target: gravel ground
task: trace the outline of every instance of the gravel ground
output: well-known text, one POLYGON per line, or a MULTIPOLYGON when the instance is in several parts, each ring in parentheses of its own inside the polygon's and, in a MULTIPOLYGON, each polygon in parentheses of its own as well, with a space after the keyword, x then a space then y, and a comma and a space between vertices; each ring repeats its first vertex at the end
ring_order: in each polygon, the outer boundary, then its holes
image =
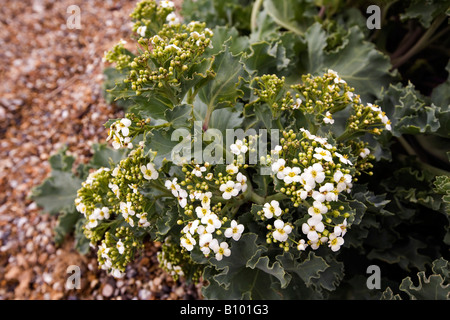
POLYGON ((83 257, 73 249, 73 240, 68 238, 63 246, 57 247, 53 241, 53 229, 56 224, 56 218, 41 213, 38 207, 28 197, 32 188, 42 182, 50 172, 48 157, 65 144, 78 161, 87 162, 91 155, 91 144, 105 141, 107 133, 102 125, 109 119, 120 117, 121 111, 106 103, 102 97, 101 89, 104 51, 110 48, 121 39, 129 38, 131 28, 129 16, 137 1, 111 0, 77 1, 81 14, 81 29, 67 29, 66 22, 69 16, 67 8, 74 4, 73 0, 48 1, 44 0, 10 1, 2 2, 0 9, 0 73, 2 80, 0 93, 0 299, 201 299, 199 288, 176 281, 158 267, 156 256, 159 246, 158 242, 148 244, 144 254, 131 265, 123 279, 117 281, 98 268, 95 252, 83 257), (79 265, 81 272, 81 289, 66 290, 65 285, 68 275, 65 271, 69 265, 79 265))

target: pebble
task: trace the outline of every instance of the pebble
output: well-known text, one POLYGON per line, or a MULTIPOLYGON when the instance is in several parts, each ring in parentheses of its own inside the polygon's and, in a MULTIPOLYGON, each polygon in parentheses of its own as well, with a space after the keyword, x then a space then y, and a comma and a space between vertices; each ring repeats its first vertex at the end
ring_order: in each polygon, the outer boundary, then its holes
POLYGON ((183 299, 184 290, 174 286, 174 281, 157 266, 155 255, 161 244, 149 244, 141 262, 137 261, 128 267, 124 278, 115 282, 104 271, 99 269, 96 254, 93 250, 86 256, 79 255, 74 248, 74 239, 69 237, 62 245, 54 244, 54 229, 57 224, 57 215, 45 215, 38 206, 29 196, 33 188, 41 184, 50 172, 49 157, 65 145, 76 158, 76 164, 89 161, 92 155, 91 147, 94 142, 103 142, 106 137, 103 124, 109 119, 123 117, 123 112, 104 102, 102 90, 103 68, 101 61, 104 51, 109 49, 121 38, 129 38, 131 34, 129 15, 136 3, 125 0, 106 1, 96 0, 83 3, 83 10, 90 13, 82 17, 83 29, 74 31, 61 28, 66 23, 64 13, 72 0, 38 0, 33 7, 24 2, 6 2, 2 7, 2 17, 5 21, 2 31, 2 49, 5 54, 0 56, 0 65, 15 67, 6 69, 0 89, 0 116, 3 130, 0 136, 0 194, 3 195, 0 208, 0 300, 15 299, 40 299, 44 300, 65 299, 183 299), (65 286, 68 275, 66 271, 69 264, 81 267, 82 289, 68 291, 65 286), (107 20, 110 25, 104 33, 99 34, 107 20), (118 6, 121 10, 110 10, 118 6))
POLYGON ((110 284, 109 283, 105 284, 105 285, 102 290, 102 296, 107 298, 111 297, 114 291, 114 287, 110 284))

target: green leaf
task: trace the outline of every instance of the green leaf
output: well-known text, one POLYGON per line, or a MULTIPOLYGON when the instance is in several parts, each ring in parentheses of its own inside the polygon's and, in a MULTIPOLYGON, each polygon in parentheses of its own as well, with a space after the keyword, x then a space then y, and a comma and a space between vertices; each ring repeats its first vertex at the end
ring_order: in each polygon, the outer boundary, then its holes
POLYGON ((429 28, 433 20, 439 15, 450 7, 450 0, 425 0, 427 1, 419 0, 413 0, 408 7, 404 13, 400 15, 401 20, 404 21, 408 19, 418 19, 419 21, 425 28, 429 28))
POLYGON ((144 154, 149 155, 152 153, 156 153, 153 161, 156 167, 159 168, 162 166, 164 161, 172 161, 172 152, 177 145, 182 142, 172 140, 172 134, 175 130, 164 131, 166 130, 152 130, 154 131, 147 132, 144 137, 144 154))
MULTIPOLYGON (((433 133, 437 133, 441 126, 438 118, 441 109, 433 105, 428 105, 423 97, 415 89, 410 82, 405 88, 401 84, 391 85, 380 100, 375 102, 381 106, 383 110, 392 122, 392 135, 397 136, 404 134, 433 133)), ((448 130, 443 129, 443 134, 448 135, 448 130)))
POLYGON ((320 273, 325 271, 329 266, 323 258, 316 256, 314 252, 310 251, 305 259, 300 262, 298 262, 294 259, 293 255, 289 253, 285 253, 281 256, 277 256, 277 260, 282 264, 285 270, 295 274, 301 278, 307 287, 314 285, 314 279, 320 279, 320 273))
POLYGON ((106 144, 94 144, 92 148, 93 148, 93 155, 89 163, 92 167, 97 168, 105 167, 108 168, 112 165, 116 164, 126 156, 126 150, 116 150, 107 146, 106 144))
POLYGON ((266 74, 274 74, 284 70, 289 66, 290 60, 286 56, 286 49, 282 46, 281 42, 270 42, 263 42, 253 43, 250 47, 251 52, 245 60, 245 64, 248 70, 253 73, 260 76, 266 74))
POLYGON ((164 114, 166 119, 174 129, 181 128, 191 128, 191 122, 193 119, 193 106, 187 104, 183 104, 175 107, 171 109, 166 110, 164 114))
POLYGON ((50 176, 43 183, 32 190, 31 197, 39 207, 43 208, 44 212, 54 215, 64 211, 65 212, 71 212, 75 211, 74 201, 77 195, 77 191, 81 186, 82 180, 75 176, 71 171, 74 158, 66 155, 65 152, 65 148, 51 157, 49 161, 53 169, 50 176))
POLYGON ((218 271, 214 271, 211 267, 207 267, 205 271, 204 278, 209 281, 209 285, 203 288, 203 293, 206 298, 211 299, 278 299, 281 297, 272 289, 272 285, 278 278, 283 284, 287 283, 288 279, 281 268, 279 262, 270 265, 268 258, 261 255, 268 249, 264 246, 257 244, 257 235, 248 233, 242 236, 240 240, 231 244, 231 256, 218 261, 214 258, 210 258, 210 262, 218 271))
POLYGON ((212 80, 208 81, 199 91, 199 97, 207 106, 208 110, 213 110, 225 107, 233 106, 238 98, 242 97, 244 93, 239 86, 240 82, 248 77, 248 75, 239 56, 234 56, 227 47, 225 50, 216 55, 214 61, 212 69, 214 70, 215 76, 212 80))
MULTIPOLYGON (((431 101, 437 106, 441 107, 443 111, 447 112, 450 108, 450 59, 446 67, 446 71, 447 71, 449 75, 446 81, 439 85, 433 89, 431 97, 431 101)), ((448 128, 448 126, 445 127, 448 128)))
POLYGON ((59 245, 62 244, 65 239, 66 235, 71 234, 75 228, 75 225, 79 219, 83 217, 82 214, 77 211, 72 211, 74 212, 66 212, 58 216, 58 223, 57 228, 56 226, 54 230, 55 234, 55 243, 59 245))
POLYGON ((136 113, 142 118, 161 119, 165 119, 165 112, 173 108, 172 102, 166 97, 164 95, 156 94, 147 95, 143 93, 144 95, 133 98, 134 103, 130 107, 129 112, 136 113))
POLYGON ((428 278, 423 270, 417 273, 418 280, 419 282, 417 286, 414 285, 410 277, 405 278, 400 285, 400 290, 406 292, 412 300, 450 300, 450 284, 447 282, 450 280, 449 273, 450 271, 448 262, 442 258, 438 260, 434 260, 432 269, 433 273, 428 278))
POLYGON ((314 5, 314 1, 300 0, 264 0, 263 4, 267 12, 276 23, 282 27, 297 34, 302 35, 306 30, 314 21, 314 16, 317 15, 317 9, 314 5))
POLYGON ((207 48, 205 52, 206 55, 216 55, 227 47, 228 47, 230 52, 234 55, 238 55, 243 52, 248 50, 249 42, 248 37, 244 36, 240 36, 238 30, 234 27, 218 26, 212 30, 214 34, 211 40, 212 48, 207 48))
POLYGON ((411 267, 419 269, 419 270, 424 269, 426 264, 430 262, 430 257, 419 253, 419 250, 427 248, 427 245, 421 241, 408 236, 407 242, 399 241, 397 243, 393 243, 391 248, 386 250, 379 250, 375 249, 370 252, 367 256, 368 259, 378 259, 382 261, 386 262, 390 264, 397 264, 403 269, 409 271, 411 267))

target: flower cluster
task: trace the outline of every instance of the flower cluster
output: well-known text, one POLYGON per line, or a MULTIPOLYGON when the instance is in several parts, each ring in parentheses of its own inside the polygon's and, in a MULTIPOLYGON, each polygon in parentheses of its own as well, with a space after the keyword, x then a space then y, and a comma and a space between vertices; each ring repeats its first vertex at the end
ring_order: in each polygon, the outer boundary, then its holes
POLYGON ((280 204, 276 199, 264 204, 263 209, 258 212, 262 219, 276 219, 274 223, 268 225, 269 233, 267 234, 268 242, 277 241, 287 250, 292 243, 296 244, 299 250, 304 250, 309 244, 313 250, 322 245, 328 244, 333 251, 337 251, 343 243, 343 236, 345 232, 339 232, 341 226, 346 226, 348 216, 345 212, 345 207, 340 204, 339 195, 344 192, 349 193, 352 187, 354 169, 349 156, 338 152, 336 147, 329 143, 326 138, 315 136, 305 129, 301 129, 296 135, 292 130, 283 132, 283 137, 280 141, 281 145, 275 148, 268 158, 271 168, 275 185, 279 188, 280 192, 287 196, 294 208, 305 208, 308 218, 306 222, 302 224, 301 230, 306 239, 297 240, 288 236, 293 232, 294 226, 282 218, 288 210, 280 208, 280 204), (332 230, 326 228, 325 226, 332 228, 332 230))
POLYGON ((182 166, 185 173, 185 179, 179 183, 177 178, 166 181, 165 186, 178 200, 180 207, 184 209, 185 220, 179 220, 178 224, 184 224, 180 244, 186 251, 193 251, 195 246, 207 257, 213 252, 218 261, 232 253, 226 239, 232 239, 238 241, 244 230, 244 226, 235 220, 229 220, 227 216, 229 206, 223 207, 220 201, 233 199, 247 190, 247 177, 240 172, 237 164, 226 165, 224 172, 215 173, 211 171, 211 166, 206 162, 204 165, 192 164, 182 166), (213 201, 219 198, 219 202, 213 201))
POLYGON ((110 127, 109 134, 106 140, 112 140, 112 145, 114 149, 119 149, 125 147, 131 149, 134 147, 131 141, 130 132, 130 126, 132 125, 132 121, 128 118, 124 118, 114 122, 110 127))
MULTIPOLYGON (((146 228, 150 226, 147 210, 149 205, 139 190, 145 183, 158 179, 159 173, 149 159, 143 156, 142 147, 138 147, 130 152, 127 158, 121 160, 117 166, 112 169, 106 168, 101 168, 91 173, 78 191, 78 195, 75 200, 76 208, 86 219, 84 226, 84 234, 94 246, 98 241, 102 241, 99 251, 99 262, 102 267, 117 275, 124 269, 124 264, 128 263, 140 246, 140 242, 129 236, 135 234, 132 228, 146 228), (108 230, 114 230, 120 224, 122 225, 114 235, 108 230), (123 223, 127 224, 126 228, 123 223)), ((128 127, 124 126, 121 130, 127 131, 128 127)))

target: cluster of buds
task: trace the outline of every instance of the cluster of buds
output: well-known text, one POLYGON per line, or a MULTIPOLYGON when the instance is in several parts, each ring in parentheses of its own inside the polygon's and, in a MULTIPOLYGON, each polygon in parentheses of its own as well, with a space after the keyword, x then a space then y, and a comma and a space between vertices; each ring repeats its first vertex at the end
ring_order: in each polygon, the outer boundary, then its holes
POLYGON ((102 269, 107 271, 116 278, 120 278, 124 276, 125 268, 134 258, 135 254, 138 250, 143 248, 143 244, 136 239, 132 230, 129 228, 121 226, 123 227, 118 228, 113 232, 106 232, 104 238, 99 246, 97 252, 99 264, 102 269))
POLYGON ((181 250, 180 246, 170 237, 167 237, 162 245, 160 250, 157 254, 157 257, 160 267, 173 277, 174 280, 177 280, 181 277, 188 275, 193 282, 198 282, 202 274, 203 269, 202 265, 195 264, 190 257, 185 251, 181 250))
POLYGON ((360 97, 353 93, 354 89, 349 86, 336 72, 330 69, 322 76, 317 76, 313 77, 311 74, 303 75, 301 84, 290 86, 296 91, 295 98, 292 108, 301 110, 305 113, 314 115, 317 123, 333 124, 334 120, 332 114, 344 109, 348 104, 360 101, 360 97))
POLYGON ((133 59, 131 54, 125 47, 125 46, 127 42, 125 40, 121 39, 111 50, 105 52, 104 54, 103 61, 107 61, 111 63, 115 62, 117 70, 123 70, 121 69, 129 68, 129 66, 132 60, 133 59))
POLYGON ((132 29, 135 32, 140 36, 145 38, 149 35, 155 34, 162 28, 164 24, 173 24, 179 22, 174 12, 175 6, 172 1, 164 0, 159 1, 159 5, 153 0, 143 0, 138 3, 135 9, 130 16, 135 22, 132 29))
POLYGON ((166 84, 170 84, 174 85, 178 84, 183 75, 187 73, 190 67, 199 62, 206 48, 211 46, 211 38, 213 34, 211 30, 205 27, 205 23, 192 22, 188 24, 164 25, 162 29, 156 34, 148 38, 141 38, 138 42, 145 48, 139 56, 136 56, 130 64, 131 70, 129 76, 123 81, 130 84, 132 90, 139 94, 144 90, 157 86, 162 88, 166 84))

